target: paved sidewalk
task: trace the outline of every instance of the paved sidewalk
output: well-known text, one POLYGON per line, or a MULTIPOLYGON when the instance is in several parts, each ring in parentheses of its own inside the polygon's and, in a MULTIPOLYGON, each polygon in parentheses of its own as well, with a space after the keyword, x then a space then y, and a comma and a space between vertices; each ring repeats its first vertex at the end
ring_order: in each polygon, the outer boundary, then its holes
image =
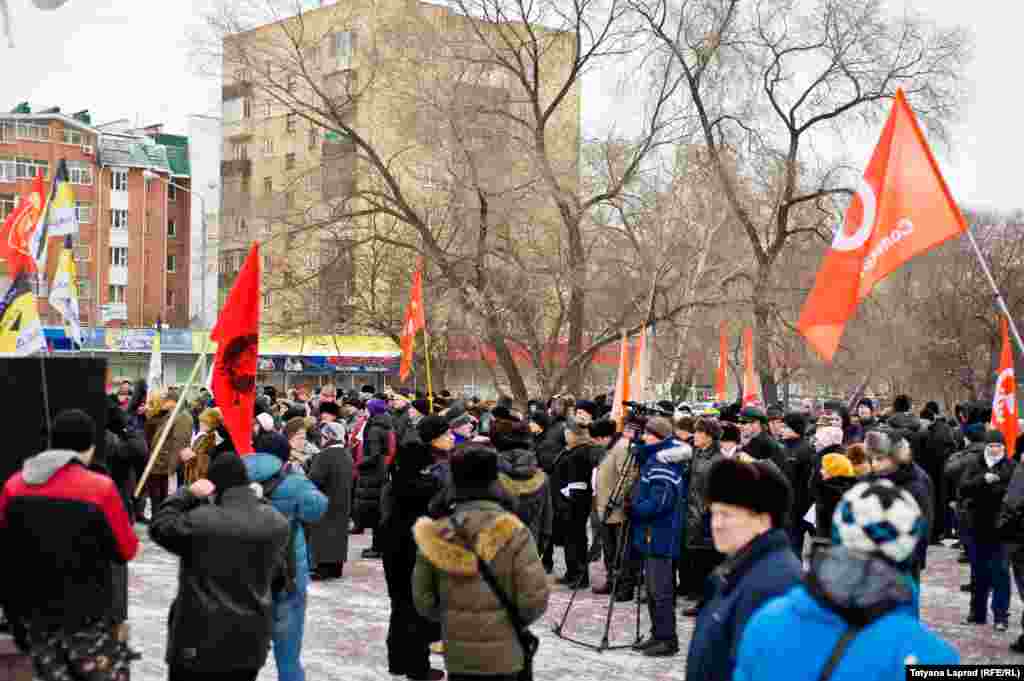
MULTIPOLYGON (((303 657, 309 681, 367 681, 392 678, 387 673, 385 643, 389 606, 381 561, 359 560, 359 553, 369 545, 369 534, 350 538, 351 562, 347 563, 344 580, 311 585, 303 657)), ((542 641, 536 664, 537 678, 544 681, 580 681, 639 678, 655 681, 684 678, 685 654, 695 620, 680 617, 679 633, 684 653, 669 659, 648 659, 627 650, 598 653, 556 638, 551 627, 561 618, 569 599, 569 591, 555 587, 547 615, 533 628, 542 641)), ((922 592, 922 616, 929 625, 960 650, 964 663, 1024 662, 1024 655, 1012 655, 1007 647, 1020 633, 1021 600, 1013 596, 1010 633, 998 634, 990 626, 960 626, 967 612, 968 595, 959 591, 959 585, 967 580, 967 567, 956 563, 957 553, 949 548, 931 547, 922 592)), ((164 657, 168 608, 176 588, 177 560, 149 541, 144 526, 136 527, 144 544, 139 558, 130 566, 130 617, 133 646, 145 656, 133 668, 134 681, 161 681, 167 677, 164 657)), ((565 634, 596 644, 600 642, 608 599, 595 596, 588 591, 579 593, 566 625, 565 634)), ((635 630, 635 605, 617 603, 612 631, 612 644, 631 643, 635 630)), ((260 676, 261 681, 277 678, 271 655, 260 676)), ((595 563, 592 568, 595 584, 603 583, 603 570, 595 563)), ((647 634, 646 608, 642 609, 642 633, 647 634)), ((434 657, 435 665, 443 668, 442 658, 434 657)))

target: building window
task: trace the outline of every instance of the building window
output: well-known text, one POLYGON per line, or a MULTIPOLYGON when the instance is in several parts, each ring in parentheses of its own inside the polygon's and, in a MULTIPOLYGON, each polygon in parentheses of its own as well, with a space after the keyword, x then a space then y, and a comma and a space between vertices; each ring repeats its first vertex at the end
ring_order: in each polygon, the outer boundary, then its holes
POLYGON ((128 229, 128 209, 111 209, 111 230, 117 230, 124 231, 128 229))
POLYGON ((170 308, 175 307, 175 292, 172 290, 168 290, 167 293, 166 306, 170 308))
POLYGON ((248 233, 248 228, 247 223, 244 217, 238 217, 236 223, 236 234, 240 235, 244 235, 248 233))
POLYGON ((241 143, 232 143, 232 156, 235 161, 247 160, 248 156, 247 148, 247 144, 241 143))
POLYGON ((108 288, 108 302, 114 304, 124 304, 126 301, 126 294, 127 286, 111 285, 108 288))
POLYGON ((308 150, 315 150, 319 142, 319 127, 314 124, 310 128, 308 134, 308 150))
POLYGON ((273 139, 269 137, 264 139, 263 150, 265 155, 269 155, 273 154, 274 145, 273 143, 273 139))
POLYGON ((176 273, 176 255, 167 255, 167 273, 176 273))
POLYGON ((36 141, 48 141, 50 138, 49 129, 49 125, 44 123, 40 124, 25 122, 17 122, 17 136, 19 139, 36 141))
POLYGON ((242 98, 242 116, 244 119, 248 119, 252 118, 252 101, 250 97, 242 98))
POLYGON ((167 184, 168 190, 168 200, 172 202, 176 201, 177 195, 178 190, 176 185, 172 183, 167 184))
POLYGON ((0 157, 0 182, 7 182, 11 183, 15 182, 17 178, 16 163, 13 157, 0 157))
POLYGON ((263 190, 265 195, 270 195, 273 191, 273 182, 272 177, 264 177, 263 182, 263 190))
POLYGON ((251 76, 250 72, 246 69, 242 69, 237 72, 236 81, 239 83, 243 84, 252 82, 251 76))
POLYGON ((128 169, 115 169, 111 171, 111 189, 114 191, 128 191, 128 169))
POLYGON ((174 220, 168 220, 167 235, 169 237, 177 237, 176 230, 176 224, 174 220))
POLYGON ((269 307, 272 305, 273 301, 272 293, 267 292, 263 294, 263 303, 264 307, 269 307))
POLYGON ((82 161, 67 161, 67 165, 69 177, 69 181, 73 184, 82 185, 87 185, 91 186, 93 182, 92 167, 90 163, 82 161))
POLYGON ((350 31, 344 31, 333 34, 329 47, 331 55, 335 60, 338 68, 343 69, 347 69, 351 68, 354 49, 354 33, 350 31))
POLYGON ((243 107, 242 98, 232 98, 224 101, 222 105, 222 111, 225 122, 230 123, 238 122, 242 119, 243 111, 243 107))
POLYGON ((35 178, 38 172, 41 170, 44 178, 48 178, 48 161, 20 157, 15 160, 16 174, 19 179, 30 179, 35 178))
POLYGON ((14 210, 16 202, 14 194, 0 194, 0 221, 4 220, 14 210))
POLYGON ((296 156, 294 153, 286 154, 285 160, 285 164, 286 170, 292 170, 295 166, 296 156))
POLYGON ((79 224, 88 224, 92 222, 92 203, 90 202, 76 201, 76 219, 79 224))
POLYGON ((79 245, 73 247, 73 257, 76 262, 88 262, 91 258, 91 248, 87 245, 79 245))
POLYGON ((297 123, 297 114, 293 113, 289 113, 286 117, 286 132, 290 133, 294 133, 296 129, 297 123))
POLYGON ((89 144, 89 139, 86 134, 82 133, 81 131, 70 128, 64 128, 63 133, 63 144, 79 146, 89 144))
POLYGON ((127 267, 128 263, 128 251, 127 247, 110 247, 110 256, 111 266, 116 267, 127 267))

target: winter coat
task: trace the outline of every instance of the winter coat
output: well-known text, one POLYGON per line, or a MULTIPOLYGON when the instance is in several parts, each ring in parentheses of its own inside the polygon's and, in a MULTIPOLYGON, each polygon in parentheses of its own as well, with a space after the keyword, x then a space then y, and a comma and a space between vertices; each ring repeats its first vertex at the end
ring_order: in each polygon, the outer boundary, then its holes
POLYGON ((769 433, 765 431, 760 433, 748 442, 742 449, 756 460, 768 460, 774 463, 778 467, 780 471, 785 471, 786 458, 786 454, 782 445, 769 433))
POLYGON ((195 457, 183 465, 183 485, 189 485, 207 476, 212 457, 216 449, 216 434, 213 430, 197 436, 191 447, 195 457))
POLYGON ((866 476, 866 480, 888 480, 896 486, 904 489, 912 495, 920 507, 922 518, 926 523, 922 536, 915 551, 914 565, 923 570, 926 564, 926 555, 929 543, 928 539, 931 529, 934 516, 932 483, 926 472, 915 463, 901 464, 896 469, 881 473, 877 473, 866 476))
POLYGON ((565 421, 562 419, 551 424, 539 437, 535 449, 539 463, 546 473, 551 476, 554 471, 554 464, 559 455, 565 449, 565 421))
POLYGON ((362 454, 362 461, 358 464, 359 478, 356 485, 355 504, 355 516, 360 526, 373 528, 377 526, 380 518, 380 505, 382 489, 386 481, 387 459, 391 450, 398 448, 392 425, 392 420, 390 414, 379 414, 370 418, 366 425, 363 433, 362 454))
POLYGON ((328 509, 320 520, 307 525, 310 548, 310 560, 312 565, 344 563, 347 559, 349 538, 348 533, 350 521, 353 461, 349 450, 341 444, 335 444, 324 449, 312 458, 309 469, 309 479, 328 499, 328 509))
POLYGON ((593 495, 591 486, 596 450, 603 449, 589 442, 584 442, 571 449, 567 449, 560 453, 554 464, 553 483, 551 490, 556 523, 562 531, 556 530, 555 536, 565 537, 568 528, 577 526, 588 518, 593 506, 593 495))
POLYGON ((633 523, 631 547, 635 555, 679 559, 687 508, 687 495, 690 478, 690 465, 693 454, 689 446, 670 438, 654 444, 634 446, 634 454, 640 467, 638 480, 633 488, 630 500, 630 517, 633 523))
POLYGON ((105 430, 105 455, 106 461, 102 462, 117 486, 125 505, 129 512, 130 517, 134 518, 134 504, 132 499, 137 482, 136 472, 141 466, 144 470, 148 452, 143 436, 139 434, 129 434, 117 435, 105 430))
POLYGON ((169 618, 166 660, 169 666, 207 674, 262 668, 270 648, 272 628, 272 580, 285 564, 289 529, 289 521, 270 505, 262 502, 248 486, 237 486, 220 493, 215 504, 196 498, 186 487, 173 495, 158 509, 150 526, 150 535, 156 543, 181 558, 177 594, 172 604, 169 618))
POLYGON ((946 462, 944 469, 944 475, 955 498, 960 499, 960 490, 964 475, 969 466, 983 458, 986 443, 973 443, 968 444, 966 449, 953 453, 946 462))
POLYGON ((690 475, 687 504, 686 537, 686 546, 691 547, 707 548, 713 546, 710 530, 710 510, 706 495, 707 477, 713 464, 722 457, 716 441, 708 449, 694 449, 690 475))
POLYGON ((899 412, 889 417, 887 424, 890 428, 900 431, 904 434, 911 448, 913 459, 918 462, 925 460, 926 456, 924 451, 928 436, 927 428, 930 422, 926 424, 918 417, 908 412, 899 412))
POLYGON ((997 531, 1002 541, 1011 543, 1024 544, 1024 466, 1015 466, 1015 468, 1006 493, 1004 497, 996 525, 997 531))
POLYGON ((488 563, 499 585, 527 625, 539 619, 547 609, 549 594, 547 577, 531 533, 515 515, 504 511, 498 503, 486 500, 458 503, 451 518, 432 520, 423 517, 415 524, 413 533, 419 550, 413 576, 413 593, 417 612, 441 624, 445 650, 446 667, 449 674, 512 675, 522 670, 524 663, 523 652, 505 610, 490 587, 479 574, 476 556, 465 547, 470 544, 480 557, 488 563))
POLYGON ((404 409, 393 413, 392 417, 393 423, 393 429, 395 433, 398 444, 404 443, 409 436, 411 430, 416 430, 412 427, 408 406, 404 409))
POLYGON ((768 601, 784 594, 801 581, 802 565, 792 550, 789 537, 783 529, 772 529, 756 538, 714 570, 709 580, 709 586, 704 607, 700 611, 690 644, 686 666, 686 681, 728 681, 732 679, 738 651, 747 623, 757 610, 768 601))
POLYGON ((784 456, 783 463, 781 467, 783 473, 789 481, 794 493, 792 511, 793 527, 799 527, 795 523, 799 522, 805 515, 813 502, 811 498, 809 487, 815 463, 815 454, 813 446, 810 442, 801 437, 782 441, 784 456))
POLYGON ((112 599, 112 564, 129 562, 137 554, 138 542, 117 486, 109 476, 87 470, 80 462, 77 453, 64 450, 48 450, 25 461, 22 470, 8 479, 0 492, 0 541, 6 557, 4 578, 0 582, 0 604, 15 628, 34 625, 46 630, 60 627, 75 628, 89 620, 107 615, 112 599))
MULTIPOLYGON (((151 474, 169 476, 176 472, 179 464, 179 453, 190 446, 193 432, 193 424, 191 415, 187 409, 181 409, 178 414, 162 447, 157 455, 151 474)), ((145 425, 145 436, 148 449, 151 453, 159 440, 165 424, 169 420, 173 408, 147 414, 145 425)))
MULTIPOLYGON (((128 614, 128 593, 127 589, 128 577, 127 563, 115 559, 111 564, 111 598, 106 614, 108 619, 114 622, 123 622, 127 620, 128 614)), ((132 523, 134 524, 133 507, 131 496, 134 488, 125 489, 119 485, 118 490, 132 523)), ((90 471, 113 478, 109 469, 94 459, 86 469, 90 471)), ((106 432, 108 439, 118 439, 112 433, 106 432)), ((111 444, 109 441, 106 450, 110 451, 111 444)), ((118 484, 118 480, 113 481, 118 484)))
POLYGON ((608 514, 606 523, 617 526, 625 521, 624 504, 639 474, 639 469, 634 459, 627 470, 626 465, 630 458, 630 444, 628 439, 620 438, 600 463, 597 470, 594 505, 598 515, 603 521, 608 514), (618 506, 608 513, 608 506, 618 487, 619 493, 618 506), (622 475, 627 477, 620 487, 619 482, 622 475))
POLYGON ((801 584, 761 608, 748 622, 740 643, 733 680, 738 681, 772 681, 783 678, 793 681, 817 681, 837 641, 849 628, 851 619, 861 622, 872 619, 852 640, 831 675, 830 681, 885 681, 904 677, 906 664, 958 664, 959 656, 956 650, 921 623, 914 612, 911 579, 880 559, 856 554, 835 547, 827 550, 816 560, 807 584, 801 584))
POLYGON ((832 534, 832 519, 836 508, 843 495, 856 484, 857 479, 853 477, 837 476, 826 480, 819 478, 815 484, 814 495, 816 500, 815 505, 815 536, 827 540, 831 540, 832 534))
MULTIPOLYGON (((326 513, 328 506, 328 499, 296 466, 289 466, 290 471, 282 482, 278 485, 270 499, 271 504, 288 519, 292 531, 295 535, 294 545, 297 587, 302 591, 308 583, 310 566, 308 549, 302 523, 315 523, 326 513)), ((250 480, 257 483, 265 482, 276 475, 282 468, 282 460, 271 454, 257 453, 243 457, 250 480)))
POLYGON ((997 521, 1017 462, 1005 455, 994 467, 989 468, 983 457, 970 463, 965 471, 961 486, 961 497, 970 502, 968 511, 970 518, 973 539, 977 542, 998 542, 997 521), (991 484, 985 480, 986 473, 992 473, 998 476, 999 480, 991 484))
POLYGON ((542 538, 546 539, 552 536, 553 526, 553 508, 549 479, 537 463, 536 456, 528 450, 519 449, 499 453, 499 483, 508 494, 518 499, 517 516, 530 529, 535 541, 540 545, 542 538))
POLYGON ((813 470, 809 484, 809 498, 812 503, 817 503, 816 491, 822 479, 822 461, 825 456, 833 453, 845 455, 845 449, 840 445, 831 445, 814 454, 814 459, 813 470))

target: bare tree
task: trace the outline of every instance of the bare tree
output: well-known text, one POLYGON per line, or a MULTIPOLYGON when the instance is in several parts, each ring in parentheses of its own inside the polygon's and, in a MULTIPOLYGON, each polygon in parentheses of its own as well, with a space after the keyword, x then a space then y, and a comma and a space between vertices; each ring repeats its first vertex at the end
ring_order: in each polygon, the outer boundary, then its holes
POLYGON ((758 340, 756 361, 768 402, 778 399, 770 352, 772 335, 777 332, 773 277, 779 261, 793 243, 817 236, 828 242, 835 212, 830 203, 833 197, 852 194, 839 167, 816 149, 816 143, 827 143, 851 128, 871 128, 881 120, 887 102, 901 87, 928 128, 941 139, 960 102, 960 88, 970 40, 964 28, 938 29, 912 13, 894 15, 886 12, 880 0, 760 0, 751 4, 734 0, 630 0, 648 28, 684 74, 687 94, 701 123, 701 137, 718 172, 726 198, 749 240, 752 262, 747 281, 758 340), (741 176, 760 178, 758 192, 747 197, 728 170, 731 159, 739 160, 741 176))

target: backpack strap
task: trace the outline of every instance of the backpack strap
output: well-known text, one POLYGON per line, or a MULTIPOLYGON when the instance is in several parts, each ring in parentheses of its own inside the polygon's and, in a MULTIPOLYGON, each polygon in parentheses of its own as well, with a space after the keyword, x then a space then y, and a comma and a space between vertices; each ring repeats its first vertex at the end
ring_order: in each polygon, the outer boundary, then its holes
POLYGON ((819 676, 817 681, 828 681, 844 655, 849 646, 855 638, 861 632, 862 627, 855 625, 851 625, 843 634, 837 642, 819 676))

